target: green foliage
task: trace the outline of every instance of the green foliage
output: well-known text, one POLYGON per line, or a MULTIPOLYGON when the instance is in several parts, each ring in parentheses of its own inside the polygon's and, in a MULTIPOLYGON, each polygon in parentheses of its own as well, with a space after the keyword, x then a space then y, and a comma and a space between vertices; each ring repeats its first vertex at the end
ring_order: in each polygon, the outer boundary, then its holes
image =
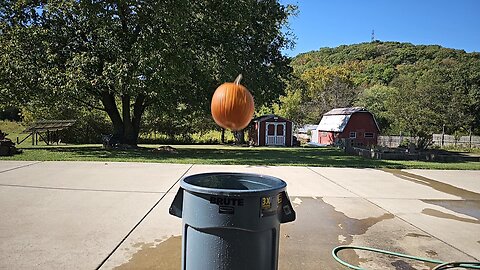
POLYGON ((86 109, 80 109, 60 107, 40 107, 25 108, 22 110, 23 122, 27 126, 38 120, 76 120, 75 124, 71 127, 65 130, 60 131, 59 138, 62 143, 73 143, 77 144, 82 143, 100 143, 102 142, 101 138, 102 134, 111 134, 113 129, 107 115, 86 109))
POLYGON ((443 125, 447 133, 466 132, 472 128, 474 134, 480 134, 480 53, 466 53, 461 50, 455 50, 432 45, 421 45, 417 46, 407 43, 375 41, 377 42, 341 46, 334 48, 323 48, 317 51, 301 54, 291 60, 296 78, 289 84, 287 93, 278 103, 278 111, 308 123, 318 123, 323 113, 335 107, 344 107, 353 105, 367 107, 375 116, 383 134, 408 134, 421 137, 424 146, 428 144, 427 138, 433 133, 441 132, 443 125))
POLYGON ((272 106, 268 106, 264 104, 258 108, 258 105, 255 111, 255 113, 254 117, 258 117, 264 115, 270 114, 274 114, 276 113, 275 108, 279 107, 278 106, 277 104, 273 104, 272 106))
POLYGON ((0 130, 5 133, 10 134, 6 136, 15 142, 15 139, 25 128, 21 123, 13 121, 4 120, 0 120, 0 130))
POLYGON ((4 120, 19 121, 21 120, 21 116, 20 109, 17 107, 7 106, 3 108, 0 105, 0 120, 4 120))
MULTIPOLYGON (((196 145, 217 144, 217 145, 221 143, 221 131, 211 130, 207 131, 189 134, 187 136, 183 135, 175 135, 152 133, 145 133, 141 135, 140 140, 140 144, 170 144, 181 145, 194 144, 196 145)), ((235 140, 233 132, 229 131, 225 131, 225 143, 233 143, 235 140)))
POLYGON ((407 138, 403 138, 399 145, 399 148, 407 148, 409 147, 411 143, 409 139, 407 138))
POLYGON ((399 93, 390 100, 387 110, 393 116, 395 116, 394 123, 399 130, 409 131, 412 136, 425 136, 427 137, 433 133, 440 133, 444 125, 446 133, 453 133, 464 129, 468 130, 476 120, 474 119, 479 115, 474 115, 470 110, 472 102, 468 97, 471 90, 464 76, 466 71, 461 67, 459 63, 453 63, 440 66, 426 65, 407 66, 400 69, 399 75, 391 84, 400 90, 399 93))
POLYGON ((240 72, 245 76, 243 83, 251 90, 258 105, 272 103, 283 91, 290 71, 289 60, 281 54, 281 49, 291 45, 291 36, 280 31, 286 25, 289 16, 295 13, 295 6, 283 6, 276 1, 232 0, 221 1, 167 0, 141 1, 137 0, 117 1, 84 1, 69 0, 65 1, 0 1, 0 103, 34 107, 50 107, 63 106, 78 110, 82 106, 106 112, 113 126, 113 132, 118 135, 122 143, 136 144, 144 114, 147 110, 151 118, 144 121, 157 124, 166 132, 174 133, 191 132, 185 128, 198 115, 203 117, 208 114, 210 97, 217 86, 226 81, 232 81, 240 72))
POLYGON ((351 70, 347 67, 353 67, 352 66, 336 66, 332 67, 324 66, 319 66, 307 70, 298 77, 292 78, 288 85, 286 95, 280 97, 280 104, 275 107, 278 114, 290 119, 298 124, 318 123, 325 112, 335 107, 347 107, 352 105, 356 97, 358 90, 355 86, 351 70))
POLYGON ((275 114, 282 116, 293 121, 297 123, 303 123, 305 116, 302 111, 302 90, 288 90, 285 96, 281 96, 279 99, 282 105, 281 107, 275 104, 274 109, 275 114))
POLYGON ((380 85, 375 85, 371 87, 364 89, 359 95, 354 105, 367 108, 370 112, 374 114, 376 120, 379 126, 383 128, 380 132, 387 133, 392 132, 388 128, 390 127, 395 118, 395 116, 390 113, 389 107, 394 99, 398 96, 398 89, 393 87, 386 86, 380 85))

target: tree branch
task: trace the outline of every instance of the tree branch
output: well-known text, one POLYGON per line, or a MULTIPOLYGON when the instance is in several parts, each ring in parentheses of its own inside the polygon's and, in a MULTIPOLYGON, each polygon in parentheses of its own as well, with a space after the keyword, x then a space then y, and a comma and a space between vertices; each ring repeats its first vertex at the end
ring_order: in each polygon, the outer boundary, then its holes
POLYGON ((119 15, 122 27, 122 31, 123 30, 125 34, 128 34, 128 29, 127 16, 127 12, 128 8, 124 2, 122 1, 118 1, 117 4, 119 15))
POLYGON ((96 106, 85 101, 77 98, 75 97, 73 97, 74 100, 86 106, 87 107, 103 111, 106 111, 106 109, 101 107, 96 106))

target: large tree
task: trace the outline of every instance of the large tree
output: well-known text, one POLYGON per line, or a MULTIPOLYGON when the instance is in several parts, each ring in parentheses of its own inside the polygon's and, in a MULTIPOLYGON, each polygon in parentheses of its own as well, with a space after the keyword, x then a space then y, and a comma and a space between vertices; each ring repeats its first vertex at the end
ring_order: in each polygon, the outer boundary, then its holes
POLYGON ((293 120, 298 124, 318 123, 325 112, 337 107, 347 107, 352 105, 357 95, 358 90, 355 86, 351 76, 351 70, 343 66, 325 67, 327 66, 318 66, 307 70, 290 81, 288 86, 286 95, 280 97, 280 102, 279 106, 275 106, 277 112, 281 115, 293 120))
POLYGON ((466 132, 475 124, 479 116, 472 113, 471 109, 478 109, 479 101, 471 98, 478 95, 478 87, 471 87, 472 83, 469 76, 472 72, 452 59, 444 62, 442 66, 430 67, 416 65, 402 67, 399 71, 400 75, 391 82, 398 90, 395 94, 390 96, 387 100, 386 112, 392 119, 391 123, 398 130, 408 131, 412 136, 431 137, 431 133, 439 133, 444 129, 447 133, 466 132))
POLYGON ((36 103, 53 106, 60 101, 74 107, 81 105, 106 112, 112 121, 114 132, 122 143, 135 145, 138 139, 142 116, 146 110, 154 105, 155 110, 175 111, 177 107, 207 111, 210 96, 220 82, 233 79, 238 73, 244 73, 244 83, 251 89, 259 103, 267 102, 281 93, 285 79, 289 72, 288 59, 281 55, 280 50, 290 44, 289 38, 281 31, 293 9, 272 0, 259 1, 253 0, 238 1, 234 0, 213 1, 173 0, 61 1, 14 1, 2 0, 0 6, 1 25, 0 92, 21 104, 36 103))

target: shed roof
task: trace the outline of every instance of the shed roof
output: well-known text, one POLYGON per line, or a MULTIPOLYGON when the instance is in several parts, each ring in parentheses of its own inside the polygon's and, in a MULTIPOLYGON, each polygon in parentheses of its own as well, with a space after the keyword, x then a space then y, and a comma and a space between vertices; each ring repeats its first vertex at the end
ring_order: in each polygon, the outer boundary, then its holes
POLYGON ((29 133, 33 131, 51 131, 62 130, 67 128, 73 125, 76 121, 77 120, 42 120, 40 121, 34 122, 34 123, 22 132, 23 133, 29 133))
POLYGON ((291 122, 290 120, 284 118, 274 114, 267 114, 269 115, 264 115, 257 117, 252 120, 254 122, 261 122, 266 120, 269 119, 276 117, 282 120, 288 121, 291 122))

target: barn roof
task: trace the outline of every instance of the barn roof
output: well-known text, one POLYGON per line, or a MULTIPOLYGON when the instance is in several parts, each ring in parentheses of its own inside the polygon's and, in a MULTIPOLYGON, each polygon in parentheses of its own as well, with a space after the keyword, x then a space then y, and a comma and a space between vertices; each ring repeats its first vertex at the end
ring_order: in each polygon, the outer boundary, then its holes
POLYGON ((333 109, 323 115, 352 115, 353 113, 360 112, 368 112, 365 108, 361 107, 349 107, 345 108, 337 108, 333 109))
POLYGON ((349 120, 351 116, 350 114, 346 115, 329 115, 325 114, 322 118, 317 128, 317 130, 321 131, 325 131, 342 132, 348 123, 349 120))
POLYGON ((346 108, 335 108, 324 114, 317 128, 318 131, 326 131, 339 132, 343 132, 350 119, 351 115, 355 113, 368 113, 372 116, 376 126, 378 130, 380 130, 374 116, 366 109, 362 107, 348 107, 346 108))

